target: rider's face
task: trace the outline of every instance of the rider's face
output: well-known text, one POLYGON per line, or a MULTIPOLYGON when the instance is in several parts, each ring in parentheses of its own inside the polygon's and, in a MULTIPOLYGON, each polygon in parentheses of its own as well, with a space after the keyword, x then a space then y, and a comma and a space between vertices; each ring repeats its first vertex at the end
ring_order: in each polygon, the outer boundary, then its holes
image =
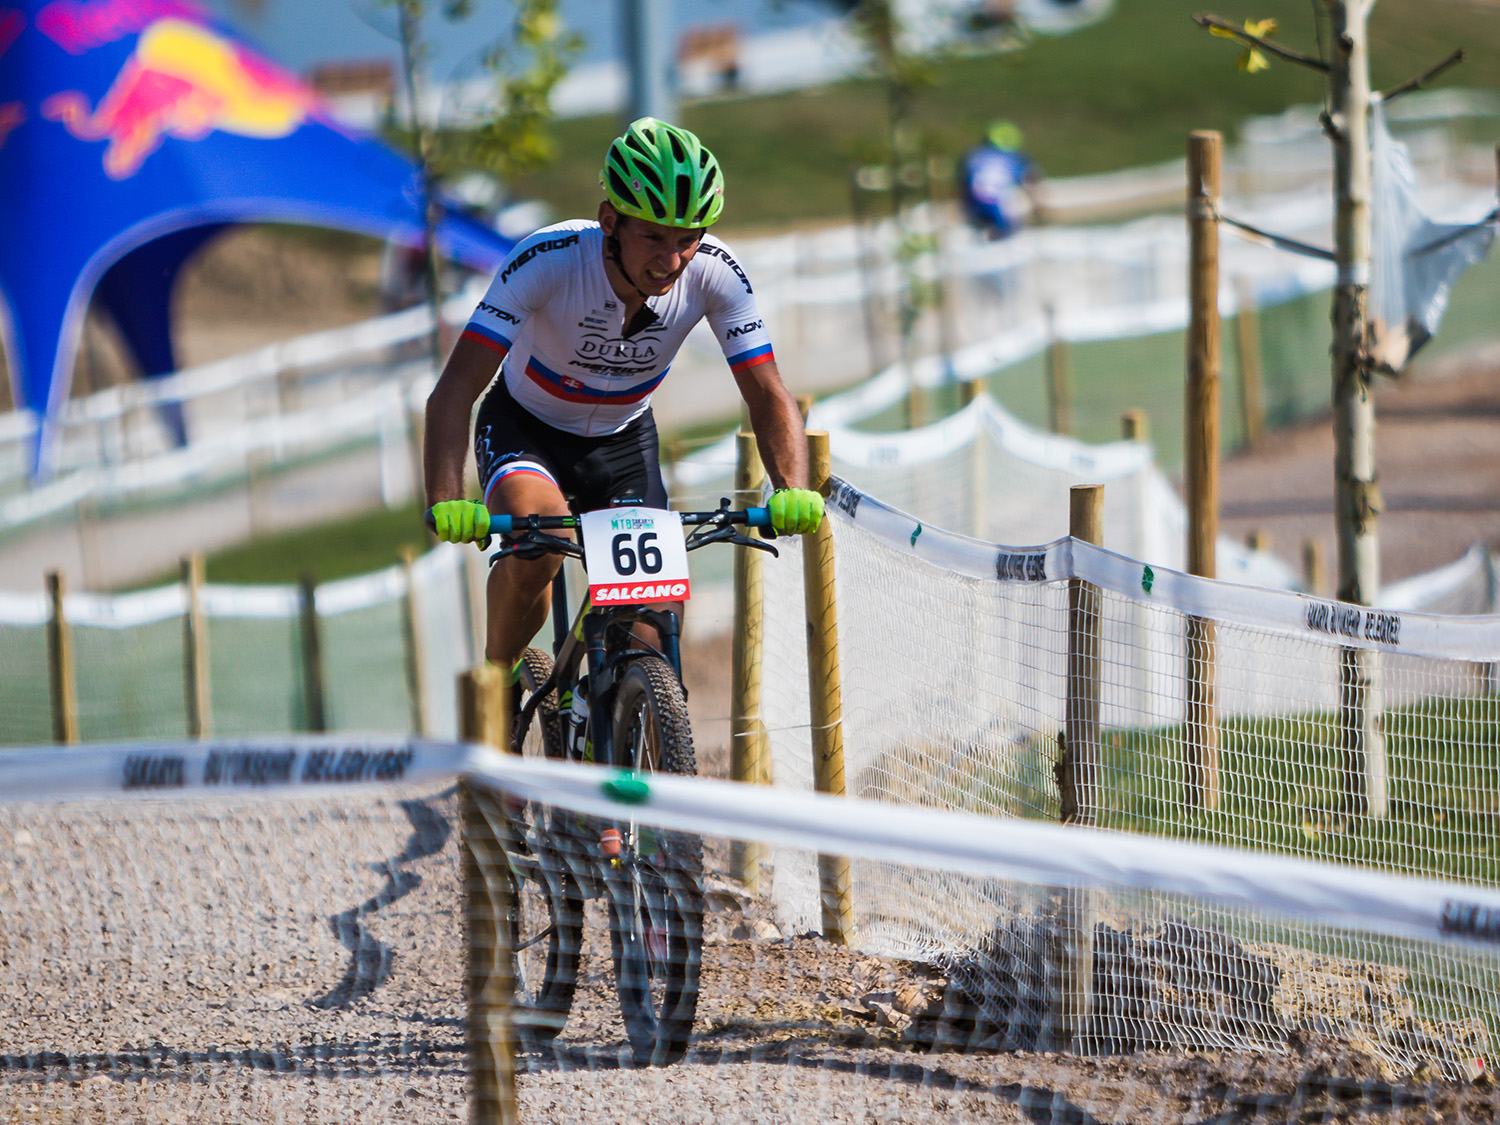
POLYGON ((606 202, 600 208, 600 221, 606 235, 613 234, 619 238, 620 254, 628 280, 648 296, 659 296, 668 292, 698 249, 703 231, 671 227, 637 218, 622 216, 606 202))

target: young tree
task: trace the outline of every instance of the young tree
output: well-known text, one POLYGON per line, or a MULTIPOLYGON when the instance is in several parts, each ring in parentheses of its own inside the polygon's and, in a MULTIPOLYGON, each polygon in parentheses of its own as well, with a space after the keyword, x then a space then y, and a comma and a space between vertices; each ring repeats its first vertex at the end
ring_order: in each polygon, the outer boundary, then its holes
MULTIPOLYGON (((379 0, 397 11, 409 115, 407 124, 419 166, 425 200, 426 232, 426 286, 432 311, 434 362, 440 366, 444 358, 440 315, 442 296, 435 232, 439 219, 435 183, 460 168, 479 168, 503 180, 543 165, 555 157, 555 145, 548 131, 554 116, 550 107, 551 92, 567 72, 570 59, 582 48, 582 37, 566 31, 558 12, 558 0, 515 0, 516 13, 508 43, 498 40, 485 56, 486 65, 496 77, 495 111, 465 129, 442 130, 441 122, 425 123, 421 115, 420 66, 429 53, 420 29, 428 11, 428 0, 379 0)), ((454 21, 465 19, 472 13, 472 0, 441 0, 441 17, 454 21)))

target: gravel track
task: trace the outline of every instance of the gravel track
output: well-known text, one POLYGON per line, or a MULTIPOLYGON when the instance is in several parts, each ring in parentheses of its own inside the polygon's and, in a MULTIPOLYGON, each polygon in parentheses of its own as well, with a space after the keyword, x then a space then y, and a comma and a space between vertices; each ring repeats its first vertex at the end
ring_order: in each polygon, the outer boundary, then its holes
MULTIPOLYGON (((0 1121, 22 1122, 448 1122, 467 1120, 455 799, 430 789, 328 804, 305 799, 184 805, 0 806, 0 1121)), ((1488 1121, 1500 1116, 1500 1099, 1489 1084, 1447 1084, 1419 1074, 1396 1086, 1372 1056, 1331 1040, 1296 1039, 1288 1050, 1082 1058, 1035 1052, 940 1053, 924 1047, 920 1011, 942 984, 931 971, 834 947, 813 936, 782 936, 765 903, 710 875, 702 995, 689 1058, 673 1068, 633 1070, 616 1003, 600 904, 590 904, 582 984, 566 1029, 551 1049, 523 1053, 517 1089, 526 1122, 1137 1122, 1372 1120, 1395 1122, 1488 1121)))

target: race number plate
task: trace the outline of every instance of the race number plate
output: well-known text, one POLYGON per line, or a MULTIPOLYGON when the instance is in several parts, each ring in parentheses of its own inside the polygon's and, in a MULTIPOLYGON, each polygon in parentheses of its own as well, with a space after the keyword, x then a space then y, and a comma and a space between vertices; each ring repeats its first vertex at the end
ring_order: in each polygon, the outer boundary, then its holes
POLYGON ((626 604, 646 604, 687 600, 690 595, 689 570, 680 514, 671 511, 644 507, 618 507, 583 513, 581 523, 590 596, 595 605, 626 604))

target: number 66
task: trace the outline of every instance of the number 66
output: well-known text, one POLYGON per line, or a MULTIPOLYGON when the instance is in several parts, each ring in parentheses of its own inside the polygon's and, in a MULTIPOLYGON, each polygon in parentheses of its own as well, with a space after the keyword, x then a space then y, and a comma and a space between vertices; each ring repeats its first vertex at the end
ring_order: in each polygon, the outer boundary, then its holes
POLYGON ((617 574, 624 575, 634 574, 638 563, 641 570, 648 574, 658 573, 662 569, 663 561, 660 549, 651 544, 658 537, 654 531, 640 533, 638 544, 639 558, 632 548, 632 536, 629 532, 617 534, 612 541, 612 554, 617 574))

